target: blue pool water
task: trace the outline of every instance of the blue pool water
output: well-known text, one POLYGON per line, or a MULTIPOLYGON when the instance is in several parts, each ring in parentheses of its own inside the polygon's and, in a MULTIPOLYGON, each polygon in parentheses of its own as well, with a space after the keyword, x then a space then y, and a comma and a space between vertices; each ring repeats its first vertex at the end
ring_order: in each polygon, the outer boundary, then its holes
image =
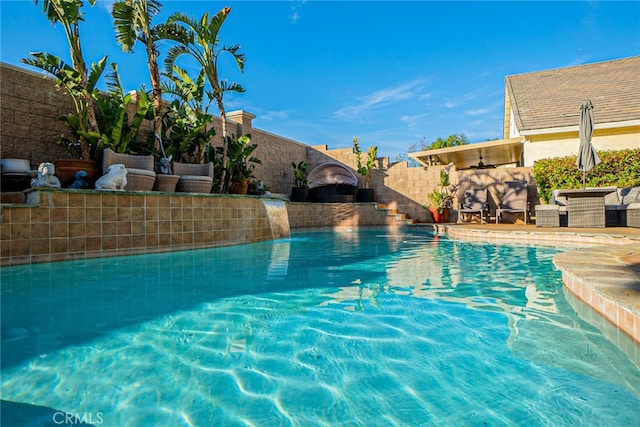
POLYGON ((285 426, 548 425, 636 425, 640 412, 640 374, 637 367, 596 329, 579 318, 564 295, 559 273, 551 262, 558 249, 459 242, 425 232, 410 231, 362 230, 337 232, 323 231, 296 233, 289 239, 235 247, 2 268, 2 425, 27 425, 25 420, 61 420, 65 414, 100 426, 285 426))

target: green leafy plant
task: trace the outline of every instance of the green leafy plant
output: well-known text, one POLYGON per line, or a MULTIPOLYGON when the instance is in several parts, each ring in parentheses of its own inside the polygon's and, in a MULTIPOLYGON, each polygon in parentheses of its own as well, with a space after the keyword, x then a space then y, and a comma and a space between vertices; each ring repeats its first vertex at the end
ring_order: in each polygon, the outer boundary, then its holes
MULTIPOLYGON (((221 45, 219 34, 221 28, 231 11, 231 7, 225 7, 210 18, 208 12, 204 13, 200 19, 194 19, 183 13, 177 12, 170 16, 165 25, 173 26, 174 30, 163 36, 178 43, 170 48, 164 61, 166 73, 171 74, 174 70, 174 66, 178 58, 183 55, 187 55, 197 62, 204 74, 211 90, 211 98, 215 100, 221 119, 221 132, 223 144, 222 156, 225 162, 230 158, 230 145, 233 141, 233 137, 229 137, 227 129, 227 119, 224 104, 224 94, 228 92, 244 92, 244 88, 240 84, 221 79, 219 75, 220 70, 218 61, 224 56, 230 55, 241 73, 244 69, 245 55, 240 52, 240 44, 221 45)), ((222 172, 223 192, 230 181, 226 176, 227 171, 225 167, 222 172)))
POLYGON ((107 56, 103 57, 98 63, 93 63, 87 76, 79 72, 72 66, 64 62, 54 55, 44 52, 32 52, 31 57, 20 60, 26 64, 41 69, 56 78, 56 85, 65 89, 73 101, 75 112, 61 117, 70 127, 71 137, 62 137, 56 142, 66 146, 70 155, 84 159, 95 159, 96 151, 95 141, 88 140, 85 136, 87 132, 97 130, 94 105, 96 96, 100 92, 95 88, 106 66, 107 56))
POLYGON ((356 158, 357 164, 357 172, 365 178, 365 188, 370 188, 371 182, 371 173, 375 166, 375 162, 377 154, 378 147, 376 146, 369 147, 367 151, 367 158, 365 163, 363 165, 361 159, 362 151, 359 144, 358 138, 354 136, 353 139, 354 152, 358 158, 356 158))
MULTIPOLYGON (((587 173, 586 187, 604 187, 608 186, 625 187, 631 187, 640 185, 640 148, 614 151, 598 151, 601 162, 593 169, 587 173)), ((582 189, 582 174, 575 165, 576 155, 557 158, 542 159, 535 162, 533 168, 533 175, 536 182, 541 200, 547 203, 551 200, 553 189, 582 189)))
POLYGON ((237 181, 241 182, 254 177, 255 164, 262 164, 261 160, 254 156, 253 153, 257 147, 257 144, 251 142, 251 134, 246 134, 237 138, 232 135, 229 142, 227 159, 225 163, 225 168, 226 172, 225 176, 228 181, 223 188, 229 188, 228 184, 232 181, 237 181))
POLYGON ((452 208, 457 186, 450 185, 450 176, 446 169, 441 169, 440 174, 440 186, 427 195, 429 203, 425 208, 433 208, 438 214, 442 214, 445 208, 446 209, 452 208))
POLYGON ((163 128, 166 130, 164 140, 167 155, 171 155, 179 161, 184 160, 196 163, 203 163, 207 161, 214 161, 214 170, 222 171, 224 162, 221 161, 218 166, 214 160, 208 160, 218 155, 213 149, 211 142, 216 133, 213 127, 213 117, 207 113, 212 100, 212 94, 205 90, 205 75, 203 69, 195 80, 190 77, 186 71, 175 65, 172 74, 164 74, 170 80, 163 84, 163 91, 174 95, 178 98, 171 103, 169 108, 163 115, 163 128))
POLYGON ((297 164, 292 161, 291 165, 294 170, 294 181, 293 183, 294 187, 304 188, 308 187, 309 183, 307 173, 308 165, 305 161, 301 161, 297 164))
MULTIPOLYGON (((217 133, 213 127, 213 117, 199 110, 195 110, 185 103, 175 100, 170 104, 169 108, 163 115, 163 126, 166 131, 163 141, 166 155, 171 155, 177 161, 185 161, 195 163, 202 163, 206 162, 209 143, 217 133)), ((210 156, 215 155, 212 150, 210 156)))
MULTIPOLYGON (((81 46, 80 29, 80 24, 83 20, 83 10, 84 2, 80 0, 44 0, 42 9, 48 20, 54 25, 59 24, 63 30, 67 39, 71 60, 71 65, 67 65, 56 56, 45 52, 31 52, 31 57, 20 60, 26 64, 41 69, 56 78, 56 83, 59 87, 63 87, 72 99, 74 104, 76 115, 69 119, 75 124, 72 130, 73 134, 67 147, 70 154, 77 155, 86 160, 96 158, 96 148, 82 136, 78 135, 74 130, 89 131, 95 131, 97 125, 95 115, 94 97, 97 92, 96 86, 108 60, 106 55, 99 61, 93 64, 88 72, 81 46)), ((88 2, 92 7, 97 0, 89 0, 88 2)), ((39 0, 33 0, 37 6, 39 0)))

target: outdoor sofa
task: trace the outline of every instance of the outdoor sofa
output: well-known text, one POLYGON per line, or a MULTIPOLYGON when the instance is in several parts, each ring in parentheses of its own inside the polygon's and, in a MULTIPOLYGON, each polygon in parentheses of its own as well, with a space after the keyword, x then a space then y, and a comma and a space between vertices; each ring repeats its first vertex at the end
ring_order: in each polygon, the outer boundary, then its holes
MULTIPOLYGON (((606 217, 605 221, 606 227, 631 227, 640 228, 640 187, 631 187, 629 188, 617 188, 613 191, 605 196, 605 209, 606 217)), ((539 205, 535 206, 536 220, 537 227, 554 227, 567 226, 567 218, 570 214, 567 210, 567 202, 565 197, 558 196, 559 190, 553 190, 553 203, 546 205, 539 205)))

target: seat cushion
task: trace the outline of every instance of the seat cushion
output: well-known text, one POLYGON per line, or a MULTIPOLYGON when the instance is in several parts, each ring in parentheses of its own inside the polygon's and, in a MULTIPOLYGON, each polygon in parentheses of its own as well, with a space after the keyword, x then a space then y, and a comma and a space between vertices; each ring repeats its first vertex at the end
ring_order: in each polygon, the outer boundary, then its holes
POLYGON ((626 188, 621 190, 622 199, 621 203, 626 205, 638 202, 640 202, 640 187, 633 187, 631 188, 626 188))
POLYGON ((181 181, 196 181, 209 182, 213 182, 212 178, 208 176, 196 175, 181 175, 180 178, 181 181))
POLYGON ((156 173, 153 171, 143 169, 131 168, 126 168, 128 174, 142 175, 156 178, 156 173))

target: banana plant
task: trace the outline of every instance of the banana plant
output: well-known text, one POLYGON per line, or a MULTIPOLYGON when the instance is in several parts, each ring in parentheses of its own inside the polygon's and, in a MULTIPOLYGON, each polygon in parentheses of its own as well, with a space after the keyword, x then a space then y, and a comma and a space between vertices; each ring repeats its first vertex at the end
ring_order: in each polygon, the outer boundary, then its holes
POLYGON ((30 57, 20 60, 26 64, 38 68, 54 77, 58 86, 64 88, 73 101, 75 112, 61 117, 70 127, 73 137, 66 140, 72 143, 79 141, 81 152, 81 158, 86 159, 95 158, 96 147, 93 141, 86 138, 86 134, 92 130, 91 117, 95 117, 94 103, 99 92, 96 87, 105 69, 107 61, 107 56, 103 57, 98 63, 93 63, 86 77, 74 67, 64 62, 56 56, 45 52, 32 52, 30 57))
POLYGON ((172 154, 174 159, 192 161, 198 163, 204 163, 207 156, 212 151, 208 149, 216 132, 213 126, 213 117, 207 113, 213 98, 211 93, 205 90, 205 75, 203 69, 195 80, 191 79, 187 72, 175 65, 172 74, 164 74, 170 81, 163 84, 163 91, 174 95, 178 98, 172 102, 169 109, 163 116, 163 125, 166 130, 164 139, 167 154, 172 154))
MULTIPOLYGON (((146 50, 149 73, 153 94, 154 134, 163 136, 163 107, 162 96, 163 90, 158 63, 159 42, 164 39, 177 37, 184 38, 184 30, 178 25, 162 23, 154 25, 153 20, 161 12, 162 4, 156 0, 118 0, 113 4, 112 13, 116 35, 116 41, 121 47, 122 51, 127 53, 132 52, 136 43, 140 42, 146 50)), ((160 148, 161 140, 157 137, 154 144, 157 152, 160 148)))
MULTIPOLYGON (((245 56, 240 52, 240 45, 221 45, 218 36, 220 29, 231 11, 231 7, 225 7, 210 18, 206 11, 198 21, 182 13, 175 13, 167 21, 167 25, 177 25, 182 27, 183 31, 169 34, 168 38, 178 43, 170 48, 164 61, 166 74, 172 74, 177 59, 183 55, 192 56, 202 69, 211 88, 211 94, 217 105, 220 114, 223 145, 223 158, 227 159, 230 141, 228 137, 226 113, 224 106, 224 94, 228 92, 244 92, 244 88, 240 84, 220 79, 218 61, 222 55, 230 54, 241 73, 244 69, 245 56)), ((229 182, 225 177, 226 171, 223 170, 222 183, 229 182)))
MULTIPOLYGON (((53 25, 60 24, 66 36, 70 50, 71 66, 65 64, 55 56, 47 53, 38 52, 32 53, 30 58, 22 59, 23 63, 34 66, 41 69, 55 77, 59 86, 65 86, 73 100, 79 124, 77 128, 84 131, 95 130, 96 126, 94 103, 95 87, 106 63, 106 56, 88 71, 81 47, 80 24, 83 20, 82 9, 85 3, 80 0, 42 0, 42 12, 53 25)), ((91 159, 95 148, 88 142, 81 137, 72 143, 80 145, 82 159, 91 159)), ((97 0, 87 0, 92 7, 97 0)), ((38 6, 39 0, 34 0, 34 4, 38 6)))
POLYGON ((141 126, 145 119, 151 119, 152 103, 143 87, 138 91, 124 92, 118 72, 117 63, 110 64, 111 71, 107 76, 107 93, 100 92, 97 96, 98 112, 97 119, 99 128, 95 131, 77 132, 83 137, 94 142, 100 150, 108 147, 117 153, 132 154, 138 154, 142 151, 147 151, 138 135, 141 126), (134 101, 134 93, 136 97, 136 109, 132 120, 130 122, 127 109, 134 101))

